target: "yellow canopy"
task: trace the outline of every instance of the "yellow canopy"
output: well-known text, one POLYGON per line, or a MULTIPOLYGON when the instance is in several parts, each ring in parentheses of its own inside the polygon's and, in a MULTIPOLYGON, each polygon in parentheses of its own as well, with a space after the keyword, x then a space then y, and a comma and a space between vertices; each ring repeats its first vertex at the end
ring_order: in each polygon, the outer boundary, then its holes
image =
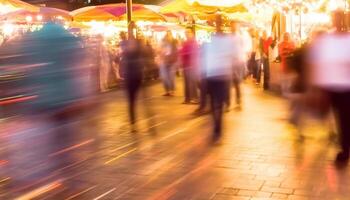
POLYGON ((163 13, 169 13, 182 11, 188 13, 204 13, 211 14, 220 11, 228 13, 241 12, 247 12, 247 8, 241 4, 236 5, 228 7, 217 6, 213 6, 203 5, 199 3, 196 1, 193 3, 191 3, 187 0, 175 0, 171 1, 168 1, 160 5, 162 6, 161 11, 163 13))
POLYGON ((0 0, 0 14, 4 14, 10 12, 20 9, 24 9, 30 11, 37 11, 39 8, 35 6, 25 2, 18 0, 0 0))
MULTIPOLYGON (((79 9, 72 12, 71 13, 75 21, 93 21, 93 20, 97 21, 120 20, 126 20, 126 4, 106 4, 104 5, 96 6, 92 6, 79 9)), ((141 4, 133 4, 132 10, 132 19, 136 21, 140 20, 151 21, 165 21, 165 18, 163 16, 141 4)))
POLYGON ((37 7, 40 8, 36 11, 31 11, 23 9, 20 9, 16 11, 5 14, 1 16, 0 15, 0 20, 6 20, 20 22, 26 22, 28 17, 32 18, 31 19, 30 22, 41 22, 46 21, 51 18, 55 18, 63 20, 64 19, 68 21, 72 21, 72 17, 69 14, 69 12, 64 10, 48 7, 37 7))
MULTIPOLYGON (((114 15, 107 12, 102 11, 104 10, 94 9, 95 5, 94 7, 90 7, 90 9, 85 9, 88 7, 82 8, 87 10, 82 10, 82 12, 77 12, 75 11, 71 12, 71 13, 73 16, 74 21, 94 21, 92 20, 99 21, 106 21, 116 19, 116 18, 114 15)), ((76 10, 78 11, 80 9, 76 10)))

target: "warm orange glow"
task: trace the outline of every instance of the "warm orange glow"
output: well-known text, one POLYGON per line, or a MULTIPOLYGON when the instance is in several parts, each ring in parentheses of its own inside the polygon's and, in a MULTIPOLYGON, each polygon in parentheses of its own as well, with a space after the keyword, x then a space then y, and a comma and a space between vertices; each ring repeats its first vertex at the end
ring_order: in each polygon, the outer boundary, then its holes
POLYGON ((243 0, 186 0, 191 4, 195 2, 197 2, 202 5, 217 6, 222 7, 220 6, 225 7, 236 5, 239 4, 243 2, 243 0))

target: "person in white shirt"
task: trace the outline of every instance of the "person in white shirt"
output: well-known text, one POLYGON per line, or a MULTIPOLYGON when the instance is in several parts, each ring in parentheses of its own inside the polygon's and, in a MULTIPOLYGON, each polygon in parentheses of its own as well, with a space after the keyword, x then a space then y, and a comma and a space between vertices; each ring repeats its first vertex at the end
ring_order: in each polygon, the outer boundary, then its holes
POLYGON ((222 122, 223 110, 224 104, 228 97, 233 73, 233 65, 234 61, 238 59, 239 54, 235 54, 234 48, 236 43, 235 37, 231 34, 224 34, 221 27, 222 25, 222 20, 220 15, 218 15, 216 21, 216 34, 213 35, 211 42, 203 46, 203 65, 207 82, 208 92, 211 99, 212 111, 213 118, 214 122, 213 141, 217 141, 221 137, 222 129, 222 122))
POLYGON ((310 69, 310 84, 315 87, 327 93, 330 98, 331 103, 335 113, 336 113, 340 137, 341 149, 336 158, 337 163, 343 163, 349 161, 350 139, 350 125, 349 121, 350 117, 350 108, 349 104, 350 100, 350 58, 349 54, 350 46, 350 33, 343 31, 342 26, 343 12, 336 11, 333 16, 333 24, 335 31, 331 33, 322 35, 314 41, 311 47, 309 55, 310 69))
POLYGON ((234 45, 232 48, 233 53, 234 52, 235 56, 234 58, 232 68, 233 66, 233 74, 232 79, 236 94, 235 95, 237 107, 235 108, 241 109, 241 91, 240 84, 245 74, 246 53, 245 50, 244 44, 244 40, 242 36, 239 32, 239 27, 237 23, 233 21, 232 23, 231 21, 231 31, 234 41, 234 45))

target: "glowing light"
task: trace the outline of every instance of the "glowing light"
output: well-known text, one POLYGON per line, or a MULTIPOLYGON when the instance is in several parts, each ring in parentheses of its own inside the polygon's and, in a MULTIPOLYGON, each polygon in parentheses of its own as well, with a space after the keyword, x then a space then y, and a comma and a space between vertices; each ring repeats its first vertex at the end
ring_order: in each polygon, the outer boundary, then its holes
POLYGON ((104 27, 104 31, 103 32, 105 37, 111 37, 117 33, 119 31, 117 27, 116 29, 116 27, 112 25, 107 25, 109 26, 104 27))
POLYGON ((333 11, 339 9, 340 9, 344 6, 344 2, 341 0, 330 0, 328 3, 328 9, 329 11, 333 11))
POLYGON ((31 16, 26 16, 26 18, 25 18, 27 22, 31 22, 33 20, 31 16))
POLYGON ((4 14, 18 10, 18 8, 16 8, 13 6, 4 4, 0 4, 0 14, 4 14))
POLYGON ((308 23, 316 23, 316 22, 320 24, 326 24, 331 22, 331 17, 329 15, 321 13, 307 13, 309 14, 305 15, 306 21, 308 21, 308 23))
POLYGON ((37 15, 36 18, 38 21, 42 21, 43 20, 43 16, 41 15, 37 15))
POLYGON ((91 28, 90 30, 90 34, 94 35, 97 34, 103 34, 105 29, 105 25, 104 22, 100 22, 92 21, 88 23, 91 28))
POLYGON ((58 17, 57 15, 57 19, 62 20, 63 20, 63 18, 60 14, 58 17))
POLYGON ((12 24, 4 24, 2 28, 3 29, 3 33, 7 36, 12 35, 15 29, 14 25, 12 24))
POLYGON ((140 25, 140 27, 150 25, 154 24, 152 22, 142 21, 137 21, 136 24, 139 28, 140 25))

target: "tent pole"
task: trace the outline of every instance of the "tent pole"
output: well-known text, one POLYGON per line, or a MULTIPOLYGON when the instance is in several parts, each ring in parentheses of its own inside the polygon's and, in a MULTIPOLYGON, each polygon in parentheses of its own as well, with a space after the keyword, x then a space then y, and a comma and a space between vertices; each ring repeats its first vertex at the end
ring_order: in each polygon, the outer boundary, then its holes
POLYGON ((128 32, 128 36, 130 37, 133 33, 133 27, 131 26, 132 16, 132 0, 126 0, 126 6, 127 16, 128 32))

